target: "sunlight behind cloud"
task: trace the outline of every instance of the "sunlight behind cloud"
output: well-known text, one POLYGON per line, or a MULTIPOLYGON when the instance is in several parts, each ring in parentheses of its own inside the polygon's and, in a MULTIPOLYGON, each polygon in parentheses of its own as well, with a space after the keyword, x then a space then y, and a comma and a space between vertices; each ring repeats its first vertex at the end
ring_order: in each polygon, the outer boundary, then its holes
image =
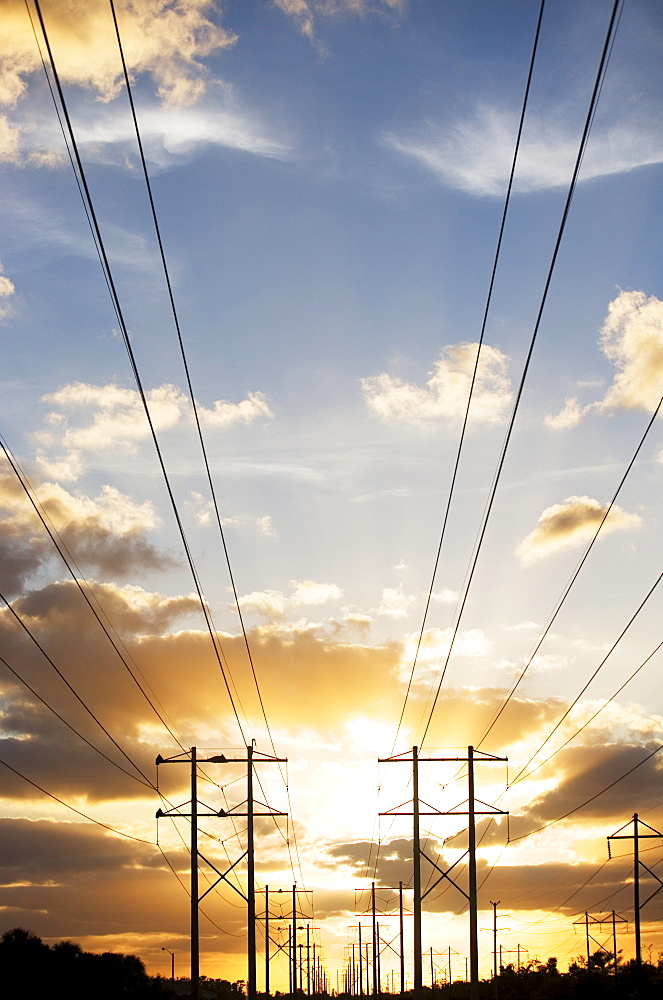
MULTIPOLYGON (((544 510, 540 516, 537 527, 519 543, 516 552, 523 566, 532 564, 557 553, 575 548, 588 542, 596 530, 607 509, 607 505, 601 505, 598 501, 587 496, 571 496, 561 503, 552 505, 544 510)), ((602 534, 620 530, 632 530, 641 526, 641 519, 638 515, 629 513, 614 505, 602 528, 602 534)))

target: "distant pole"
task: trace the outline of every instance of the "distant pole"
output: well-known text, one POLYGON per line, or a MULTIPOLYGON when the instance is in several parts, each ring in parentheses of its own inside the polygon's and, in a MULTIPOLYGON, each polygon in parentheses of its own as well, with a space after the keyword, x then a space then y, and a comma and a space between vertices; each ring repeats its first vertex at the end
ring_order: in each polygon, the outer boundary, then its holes
POLYGON ((191 747, 191 875, 190 879, 191 893, 191 959, 190 984, 192 1000, 198 1000, 199 996, 199 899, 198 876, 198 822, 197 809, 198 805, 197 792, 197 756, 196 747, 191 747))
POLYGON ((270 940, 269 935, 269 890, 267 884, 265 887, 265 994, 268 999, 270 995, 270 951, 269 944, 270 940))
POLYGON ((400 986, 401 998, 404 998, 405 988, 405 966, 404 943, 404 920, 403 897, 403 883, 399 880, 399 921, 400 943, 400 986))
POLYGON ((359 946, 359 996, 363 995, 363 959, 362 936, 361 920, 358 924, 359 946))
MULTIPOLYGON (((587 969, 589 973, 591 961, 590 945, 589 924, 589 915, 587 911, 585 911, 586 944, 587 960, 587 969)), ((518 956, 518 960, 520 964, 520 959, 518 956)), ((518 954, 519 957, 519 951, 518 954)))
POLYGON ((376 925, 376 909, 375 886, 375 882, 372 882, 371 893, 372 919, 372 934, 373 968, 373 995, 377 997, 378 991, 378 949, 376 925))
POLYGON ((494 947, 493 950, 493 956, 494 960, 493 964, 494 996, 497 997, 497 963, 498 959, 497 944, 497 907, 500 901, 490 901, 494 911, 493 928, 494 947))
POLYGON ((474 748, 469 745, 468 750, 469 840, 469 904, 470 926, 470 978, 471 986, 470 995, 473 1000, 478 1000, 479 978, 478 943, 478 910, 477 887, 476 850, 474 774, 474 748))
POLYGON ((164 947, 161 949, 165 951, 171 956, 171 983, 174 983, 175 977, 175 953, 164 947))
POLYGON ((292 918, 291 937, 292 983, 292 996, 295 996, 297 989, 296 941, 297 917, 297 890, 296 884, 292 886, 292 918))
POLYGON ((307 970, 307 995, 311 995, 311 983, 310 938, 310 925, 307 921, 306 928, 306 944, 307 964, 306 962, 307 970))
POLYGON ((414 745, 412 753, 413 775, 413 872, 414 894, 413 908, 414 914, 414 1000, 422 1000, 422 911, 421 888, 420 821, 419 785, 418 776, 418 747, 414 745))

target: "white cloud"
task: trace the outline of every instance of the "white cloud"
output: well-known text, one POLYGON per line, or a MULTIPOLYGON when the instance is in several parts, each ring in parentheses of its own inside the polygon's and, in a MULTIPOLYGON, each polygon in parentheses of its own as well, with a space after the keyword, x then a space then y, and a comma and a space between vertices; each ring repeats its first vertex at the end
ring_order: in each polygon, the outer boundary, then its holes
POLYGON ((603 399, 581 406, 576 398, 567 399, 559 414, 545 416, 545 424, 554 429, 572 428, 581 422, 584 416, 593 411, 606 413, 618 409, 643 409, 651 413, 656 409, 663 395, 663 302, 654 296, 647 297, 643 291, 623 291, 609 304, 608 312, 600 333, 600 347, 607 359, 613 364, 617 371, 603 399))
POLYGON ((315 26, 316 18, 349 15, 364 17, 372 13, 385 14, 398 14, 405 8, 406 0, 273 0, 274 4, 294 22, 299 32, 310 41, 321 53, 327 53, 316 37, 315 26))
POLYGON ((15 294, 15 287, 12 281, 3 274, 4 268, 0 262, 0 321, 7 319, 13 314, 13 307, 9 299, 15 294))
MULTIPOLYGON (((141 110, 139 122, 146 158, 151 166, 164 169, 172 162, 192 158, 202 147, 215 146, 241 151, 268 158, 287 159, 291 154, 290 144, 271 135, 254 114, 238 107, 227 91, 223 101, 226 106, 185 108, 170 106, 156 106, 141 110)), ((79 118, 76 130, 77 141, 89 162, 124 166, 137 155, 135 135, 132 124, 124 110, 114 105, 110 107, 97 106, 87 109, 88 120, 79 118)), ((39 156, 58 148, 59 138, 50 121, 46 119, 38 129, 22 135, 23 149, 30 154, 33 162, 39 156)), ((45 159, 43 165, 58 166, 62 163, 56 158, 52 163, 45 159)))
POLYGON ((342 592, 338 586, 334 584, 326 584, 318 583, 308 580, 303 581, 290 581, 293 587, 293 591, 290 601, 291 607, 320 605, 332 600, 336 600, 342 598, 342 592))
MULTIPOLYGON (((607 509, 607 505, 602 505, 596 500, 586 496, 571 496, 562 503, 552 505, 544 510, 539 518, 537 527, 520 542, 516 549, 516 553, 523 565, 531 564, 556 553, 577 547, 589 541, 594 534, 607 509)), ((627 513, 614 504, 601 530, 605 533, 618 530, 632 530, 640 527, 641 519, 638 515, 627 513)))
MULTIPOLYGON (((67 478, 72 478, 76 470, 81 468, 80 456, 82 452, 109 448, 121 444, 128 451, 135 451, 139 443, 151 435, 138 391, 111 384, 101 386, 77 382, 69 384, 42 398, 60 408, 46 417, 51 429, 40 433, 37 438, 44 447, 63 446, 69 453, 61 458, 51 468, 61 467, 67 478), (61 411, 82 415, 82 422, 77 426, 71 426, 70 417, 61 411)), ((188 397, 176 386, 165 384, 145 393, 153 425, 157 433, 172 429, 183 421, 191 421, 191 406, 188 397)), ((246 399, 238 403, 217 400, 211 409, 199 407, 201 422, 213 427, 225 427, 239 423, 245 423, 272 415, 262 393, 249 393, 246 399)), ((48 461, 42 457, 42 464, 47 465, 48 461)))
POLYGON ((417 600, 416 595, 406 594, 401 587, 397 588, 384 588, 382 592, 380 606, 375 610, 375 614, 386 617, 395 618, 402 618, 406 617, 412 606, 417 600))
MULTIPOLYGON (((236 36, 216 23, 218 15, 213 0, 174 0, 119 0, 117 5, 119 26, 129 72, 150 74, 156 83, 159 96, 170 101, 189 104, 198 98, 205 89, 204 57, 235 44, 236 36)), ((119 92, 123 77, 110 11, 106 5, 90 4, 71 5, 67 0, 53 0, 44 11, 45 24, 56 58, 59 75, 64 82, 77 84, 92 90, 103 100, 110 100, 119 92)), ((0 31, 0 48, 5 58, 0 76, 0 103, 13 106, 24 94, 27 86, 26 79, 32 72, 42 72, 39 51, 35 43, 30 20, 21 0, 4 0, 0 31)))
POLYGON ((580 406, 577 398, 567 398, 561 411, 555 415, 547 415, 544 419, 545 425, 553 429, 569 429, 578 425, 581 421, 586 411, 586 408, 580 406))
MULTIPOLYGON (((383 420, 409 423, 421 426, 437 421, 461 417, 465 412, 478 348, 478 344, 462 343, 445 348, 424 388, 386 374, 365 378, 360 381, 367 406, 383 420)), ((469 418, 482 423, 493 423, 502 420, 511 399, 510 381, 506 373, 508 358, 496 348, 484 345, 481 350, 473 392, 469 418)))
MULTIPOLYGON (((309 606, 319 606, 333 600, 338 600, 343 596, 340 588, 334 584, 319 583, 311 580, 297 581, 291 581, 292 591, 289 597, 282 592, 274 590, 256 591, 240 597, 238 602, 243 610, 251 610, 265 618, 280 619, 289 611, 309 606)), ((307 623, 305 627, 309 627, 311 623, 307 623)))
POLYGON ((617 367, 617 373, 602 402, 602 409, 637 408, 653 411, 663 395, 663 302, 653 296, 648 297, 641 291, 622 292, 610 304, 607 317, 601 331, 601 347, 605 355, 617 367))
MULTIPOLYGON (((491 105, 481 104, 469 118, 438 126, 429 125, 415 133, 404 134, 386 133, 383 139, 390 147, 414 159, 437 175, 445 184, 472 194, 486 196, 503 196, 510 172, 518 121, 513 114, 491 105)), ((527 122, 519 156, 514 184, 515 190, 525 192, 539 190, 569 184, 577 153, 579 137, 546 120, 533 121, 531 116, 527 122)), ((663 140, 659 131, 631 122, 619 122, 609 127, 595 125, 581 171, 581 180, 623 172, 644 165, 663 162, 663 140)))

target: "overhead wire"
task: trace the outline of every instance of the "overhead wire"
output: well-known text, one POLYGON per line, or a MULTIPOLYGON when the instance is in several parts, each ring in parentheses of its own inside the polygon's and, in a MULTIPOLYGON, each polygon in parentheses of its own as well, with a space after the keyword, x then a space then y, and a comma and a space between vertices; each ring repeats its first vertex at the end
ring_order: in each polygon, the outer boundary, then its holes
POLYGON ((157 845, 154 842, 126 833, 98 820, 94 819, 77 808, 71 805, 32 780, 4 760, 0 759, 0 763, 10 771, 30 785, 59 804, 92 823, 105 829, 114 834, 153 847, 157 845))
POLYGON ((139 766, 131 758, 74 688, 21 617, 6 597, 0 592, 0 599, 5 605, 15 621, 21 627, 74 697, 121 754, 141 776, 150 787, 155 787, 139 766))
MULTIPOLYGON (((525 774, 520 773, 510 784, 514 784, 519 781, 527 779, 541 767, 550 762, 560 751, 564 749, 586 728, 603 712, 647 664, 663 646, 663 640, 623 683, 571 736, 543 761, 539 762, 525 774)), ((525 765, 524 770, 529 765, 525 765)))
POLYGON ((129 333, 124 317, 88 185, 85 173, 42 13, 39 0, 33 0, 47 51, 60 106, 64 117, 69 141, 87 205, 95 239, 123 340, 157 457, 159 467, 192 577, 213 650, 242 739, 247 741, 238 710, 239 698, 232 693, 230 670, 209 610, 187 538, 161 448, 158 440, 146 394, 138 368, 129 333))
POLYGON ((494 727, 515 693, 537 654, 541 646, 549 633, 596 542, 601 531, 612 511, 618 497, 663 406, 663 395, 651 416, 637 446, 617 487, 603 514, 591 539, 546 623, 545 627, 536 642, 522 670, 510 690, 502 705, 493 717, 476 746, 480 747, 494 727))
POLYGON ((86 737, 69 722, 20 675, 7 661, 4 657, 0 656, 0 661, 18 681, 72 732, 85 743, 114 767, 118 769, 133 780, 150 789, 154 789, 154 785, 134 774, 115 761, 86 737))
POLYGON ((136 663, 110 622, 110 628, 103 622, 99 609, 105 615, 89 584, 84 578, 61 536, 48 517, 33 488, 1 434, 0 447, 40 521, 48 534, 70 575, 90 610, 117 654, 119 658, 146 701, 168 733, 180 749, 184 749, 180 737, 176 734, 152 700, 130 666, 128 659, 131 659, 137 672, 141 673, 136 663), (120 646, 124 646, 126 657, 120 646), (116 639, 111 633, 111 629, 115 633, 116 639))
POLYGON ((559 253, 588 140, 612 44, 622 0, 613 0, 612 8, 578 151, 557 234, 531 338, 508 425, 476 544, 463 594, 448 649, 420 743, 424 744, 437 704, 469 594, 500 481, 533 354, 559 253))
MULTIPOLYGON (((135 106, 133 91, 127 66, 114 1, 109 1, 131 114, 157 242, 172 315, 187 385, 206 477, 234 600, 246 652, 268 738, 275 756, 277 753, 257 674, 232 567, 206 446, 191 377, 189 365, 160 227, 135 106)), ((288 783, 279 763, 279 771, 285 787, 290 813, 292 809, 288 783)), ((304 878, 297 845, 295 828, 293 824, 293 836, 300 874, 304 878)), ((294 860, 290 857, 291 867, 294 876, 294 860)), ((256 774, 258 782, 264 794, 259 774, 256 774)), ((279 825, 274 820, 277 830, 279 825)))
POLYGON ((430 584, 418 637, 416 648, 399 719, 391 750, 393 755, 404 717, 408 699, 411 691, 431 602, 442 550, 465 438, 481 354, 492 297, 515 174, 533 74, 545 4, 545 0, 541 0, 515 144, 495 253, 494 257, 475 360, 470 382, 468 397, 457 447, 446 506, 430 584))
POLYGON ((663 578, 663 571, 662 571, 612 645, 573 701, 538 748, 512 780, 511 784, 515 783, 547 744, 565 720, 602 669, 605 664, 651 597, 663 578))

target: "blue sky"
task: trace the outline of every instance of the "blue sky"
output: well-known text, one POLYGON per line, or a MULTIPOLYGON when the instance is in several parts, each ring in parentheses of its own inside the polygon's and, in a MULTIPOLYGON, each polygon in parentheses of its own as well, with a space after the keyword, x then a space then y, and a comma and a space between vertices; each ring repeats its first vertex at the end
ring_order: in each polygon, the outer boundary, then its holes
MULTIPOLYGON (((433 595, 402 726, 398 728, 436 555, 489 284, 539 8, 532 2, 465 3, 394 0, 244 0, 230 3, 139 1, 118 6, 118 17, 175 300, 240 602, 275 748, 292 761, 292 806, 305 869, 296 878, 318 888, 332 961, 340 961, 351 905, 340 888, 362 878, 367 844, 376 834, 375 759, 420 742, 454 627, 459 630, 426 737, 428 747, 475 743, 521 672, 610 500, 661 396, 663 381, 663 289, 661 279, 661 12, 654 0, 625 0, 493 507, 461 620, 457 614, 548 273, 610 15, 607 0, 547 0, 478 376, 433 595), (341 817, 336 801, 353 794, 341 817)), ((108 616, 187 745, 236 746, 240 735, 209 649, 191 579, 24 5, 4 0, 0 86, 3 233, 0 280, 3 436, 108 616)), ((100 2, 75 18, 65 0, 44 0, 42 12, 143 385, 204 594, 220 632, 247 730, 271 753, 246 655, 204 474, 108 8, 100 2)), ((606 655, 660 573, 662 444, 657 421, 569 597, 484 750, 510 757, 515 773, 528 761, 606 655)), ((4 594, 87 701, 149 766, 170 741, 137 701, 6 461, 2 473, 4 594)), ((655 592, 543 754, 551 753, 601 706, 601 715, 526 786, 513 786, 504 801, 523 833, 556 819, 656 748, 661 720, 656 656, 614 701, 611 696, 659 643, 660 599, 655 592)), ((100 776, 104 768, 8 670, 3 676, 4 761, 101 822, 152 835, 153 800, 100 776)), ((36 887, 12 889, 6 925, 136 951, 156 970, 164 943, 186 949, 185 905, 168 883, 163 913, 118 908, 105 924, 93 912, 94 865, 81 891, 91 910, 81 922, 72 892, 46 908, 36 887)), ((655 826, 663 821, 643 776, 656 774, 657 758, 598 807, 504 852, 488 844, 484 861, 512 892, 546 882, 546 866, 599 865, 604 837, 638 810, 655 826), (536 877, 513 874, 536 863, 536 877)), ((28 829, 38 840, 67 810, 27 791, 17 778, 3 798, 11 886, 19 879, 18 842, 28 829)), ((1 615, 7 662, 70 722, 79 716, 7 609, 1 615)), ((242 975, 241 917, 221 898, 217 917, 238 938, 205 940, 208 966, 242 975)), ((429 926, 466 948, 464 923, 440 902, 429 926)), ((266 837, 265 879, 292 883, 278 838, 266 837)), ((82 825, 69 833, 111 857, 118 842, 82 825)), ((576 910, 595 905, 588 895, 563 909, 566 939, 576 910)), ((561 900, 522 903, 531 917, 561 900)), ((147 853, 140 862, 146 885, 157 877, 147 853)), ((480 797, 502 794, 503 774, 480 797)))

